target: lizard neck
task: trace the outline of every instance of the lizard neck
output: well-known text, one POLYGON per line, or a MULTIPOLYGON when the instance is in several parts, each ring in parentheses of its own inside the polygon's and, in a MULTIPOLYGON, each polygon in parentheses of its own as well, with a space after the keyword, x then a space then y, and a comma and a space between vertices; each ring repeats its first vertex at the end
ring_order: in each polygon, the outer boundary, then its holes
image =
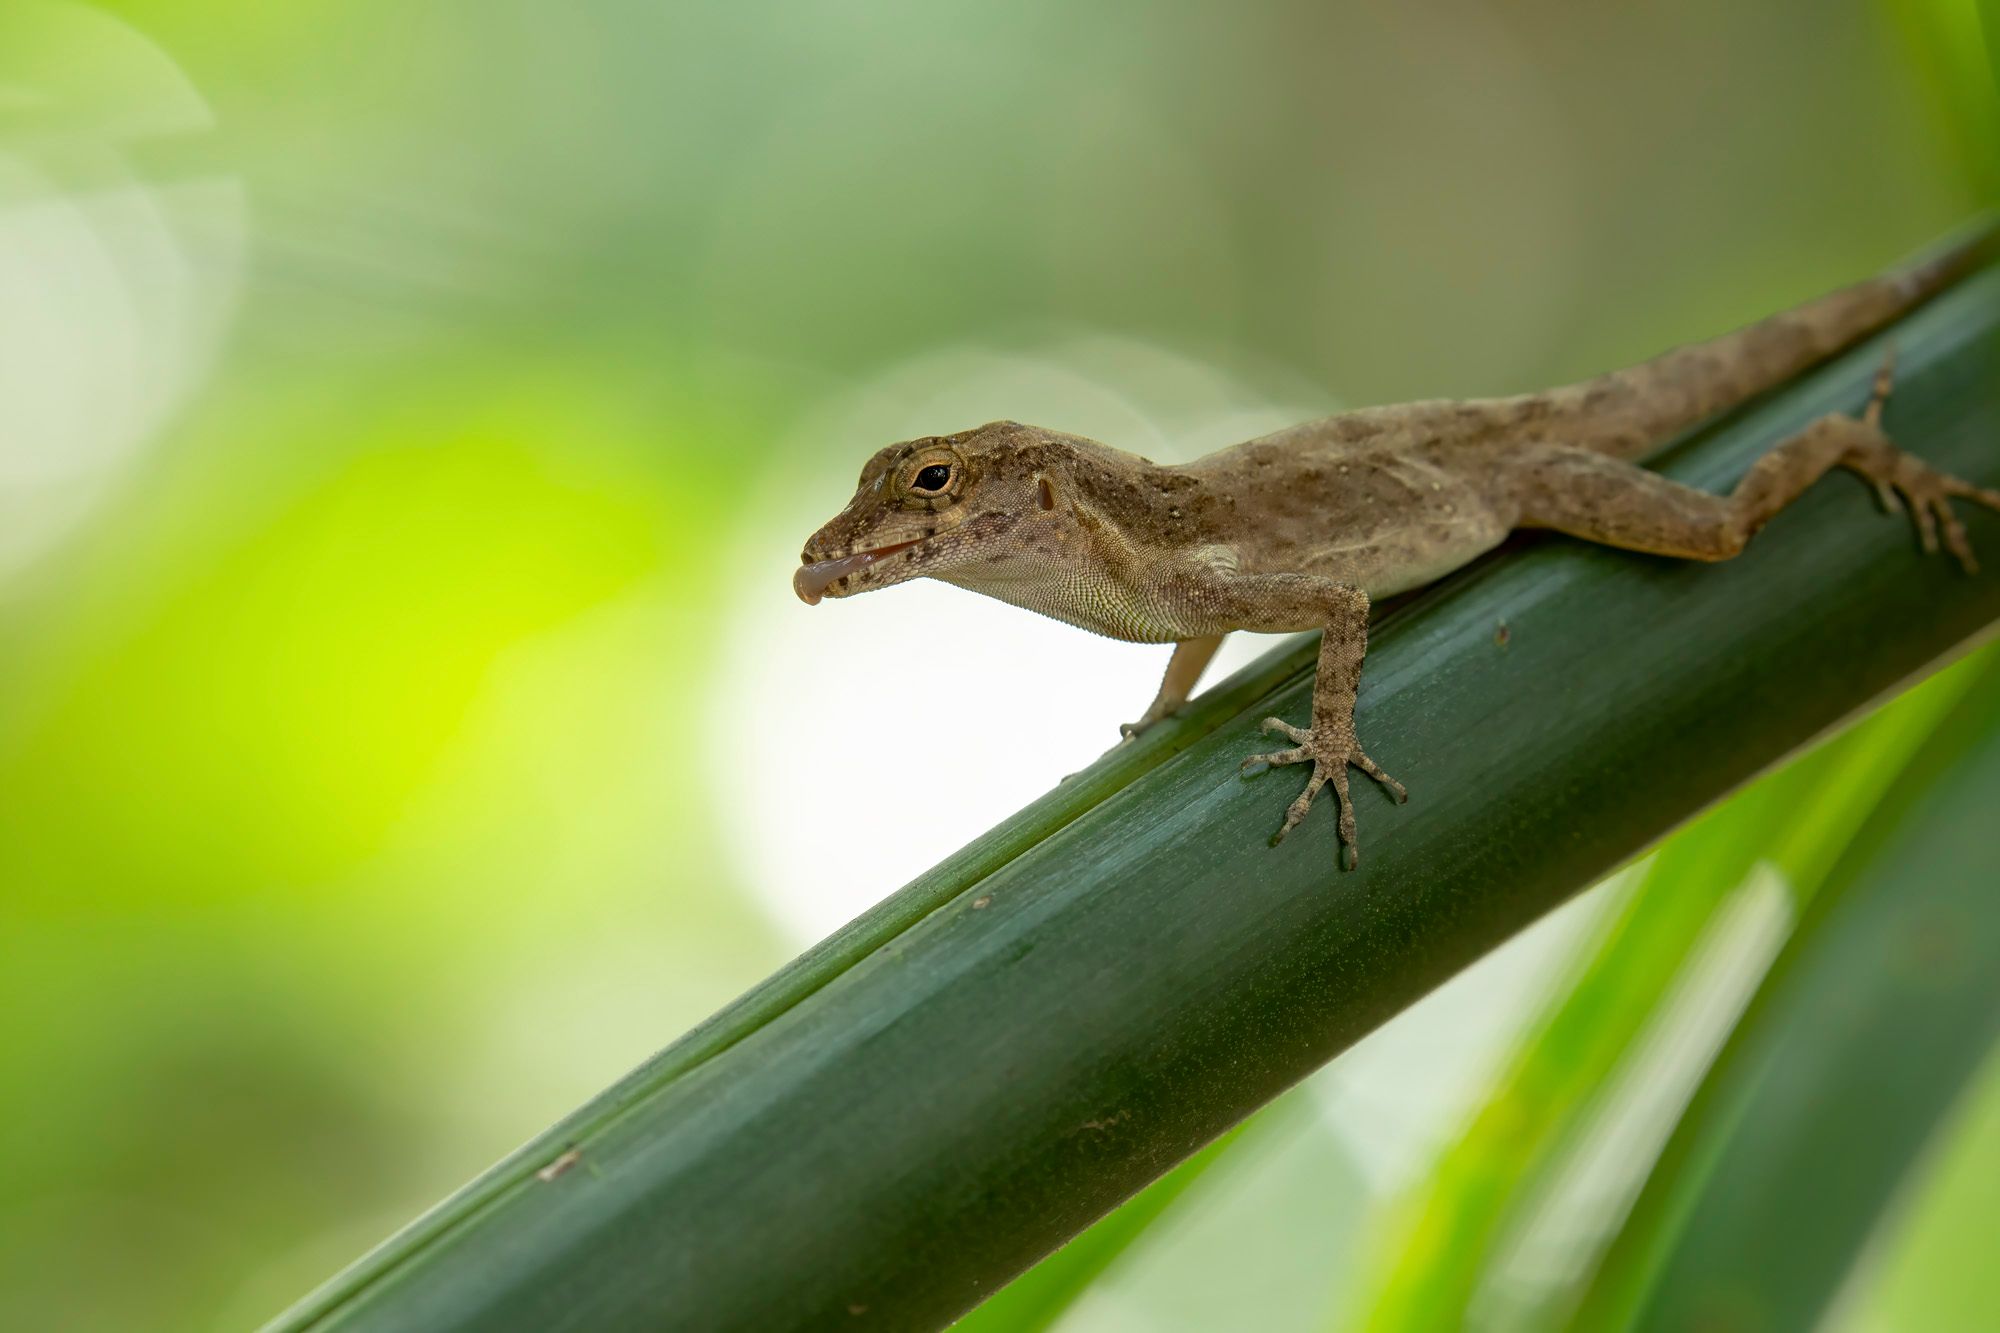
POLYGON ((1202 483, 1183 472, 1126 455, 1086 460, 1058 484, 1056 509, 1046 514, 1030 514, 1014 527, 1014 548, 1004 559, 946 576, 946 581, 1094 632, 1129 641, 1170 642, 1183 637, 1161 595, 1165 576, 1200 542, 1198 514, 1202 483))

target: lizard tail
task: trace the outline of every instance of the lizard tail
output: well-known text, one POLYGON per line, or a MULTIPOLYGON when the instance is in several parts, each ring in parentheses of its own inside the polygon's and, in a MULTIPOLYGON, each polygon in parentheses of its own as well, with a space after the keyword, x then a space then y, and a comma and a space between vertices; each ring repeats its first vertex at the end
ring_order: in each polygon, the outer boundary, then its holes
POLYGON ((1543 394, 1532 414, 1546 420, 1548 442, 1579 445, 1625 459, 1640 459, 1688 429, 1771 388, 1851 346, 2000 256, 2000 219, 1988 218, 1938 253, 1709 341, 1677 348, 1647 362, 1543 394))

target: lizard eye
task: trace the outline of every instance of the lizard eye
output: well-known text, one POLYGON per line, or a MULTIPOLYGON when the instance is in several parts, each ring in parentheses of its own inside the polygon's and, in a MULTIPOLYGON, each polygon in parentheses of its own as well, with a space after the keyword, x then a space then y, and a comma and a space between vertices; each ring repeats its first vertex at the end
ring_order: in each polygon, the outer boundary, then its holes
POLYGON ((967 476, 964 459, 953 449, 940 444, 923 448, 902 465, 897 485, 901 506, 911 510, 937 512, 947 509, 957 502, 958 493, 966 483, 967 476))

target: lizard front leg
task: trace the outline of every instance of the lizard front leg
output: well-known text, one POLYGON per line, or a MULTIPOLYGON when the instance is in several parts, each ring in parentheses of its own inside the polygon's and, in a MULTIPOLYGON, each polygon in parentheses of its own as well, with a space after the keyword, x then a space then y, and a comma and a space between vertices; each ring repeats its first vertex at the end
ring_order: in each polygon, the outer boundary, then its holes
POLYGON ((1364 591, 1309 574, 1229 575, 1218 589, 1232 604, 1226 613, 1237 628, 1283 632, 1316 626, 1323 630, 1315 677, 1310 727, 1300 728, 1274 716, 1264 719, 1263 730, 1282 733, 1294 742, 1294 748, 1248 757, 1242 768, 1310 763, 1313 769, 1305 790, 1291 805, 1273 841, 1274 846, 1305 818, 1319 792, 1330 784, 1336 794, 1343 866, 1351 870, 1359 862, 1356 823, 1349 787, 1348 766, 1357 767, 1383 785, 1400 802, 1408 798, 1402 785, 1382 771, 1363 750, 1354 728, 1354 706, 1367 643, 1369 599, 1364 591))
POLYGON ((1177 710, 1188 698, 1204 670, 1218 649, 1224 636, 1218 634, 1183 640, 1177 643, 1156 696, 1137 722, 1120 725, 1120 730, 1125 740, 1130 740, 1177 710))

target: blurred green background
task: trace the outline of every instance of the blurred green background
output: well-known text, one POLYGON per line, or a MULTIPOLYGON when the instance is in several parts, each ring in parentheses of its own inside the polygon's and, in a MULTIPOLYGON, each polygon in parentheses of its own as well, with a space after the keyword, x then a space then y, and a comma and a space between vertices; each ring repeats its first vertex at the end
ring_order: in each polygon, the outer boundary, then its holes
MULTIPOLYGON (((1965 220, 1994 184, 1991 95, 1973 0, 1371 2, 656 5, 637 1, 0 3, 0 1081, 0 1307, 10 1328, 203 1329, 253 1325, 864 905, 1097 753, 1151 692, 1161 652, 1100 642, 941 587, 807 611, 785 582, 805 534, 843 502, 860 461, 883 442, 1009 415, 1173 459, 1344 404, 1537 388, 1718 331, 1881 267, 1965 220), (961 773, 883 725, 886 710, 930 683, 1011 691, 1021 707, 954 727, 961 773)), ((1061 1309, 1065 1329, 1312 1328, 1402 1278, 1378 1241, 1456 1150, 1506 1058, 1641 890, 1644 867, 1560 914, 1333 1066, 1061 1309)), ((2000 1073, 1989 1068, 1940 1132, 1931 1169, 1840 1308, 1854 1326, 1942 1328, 2000 1292, 1920 1237, 2000 1225, 2000 1203, 1964 1181, 2000 1175, 2000 1073)), ((1751 987, 1792 920, 1749 890, 1737 977, 1751 987)), ((1804 871, 1755 847, 1711 896, 1804 871)), ((1488 1327, 1538 1308, 1514 1289, 1484 1296, 1488 1327)), ((1761 830, 1822 800, 1800 785, 1761 830)), ((1515 1269, 1547 1281, 1532 1233, 1515 1269)), ((1941 713, 1899 724, 1914 748, 1941 713)))

